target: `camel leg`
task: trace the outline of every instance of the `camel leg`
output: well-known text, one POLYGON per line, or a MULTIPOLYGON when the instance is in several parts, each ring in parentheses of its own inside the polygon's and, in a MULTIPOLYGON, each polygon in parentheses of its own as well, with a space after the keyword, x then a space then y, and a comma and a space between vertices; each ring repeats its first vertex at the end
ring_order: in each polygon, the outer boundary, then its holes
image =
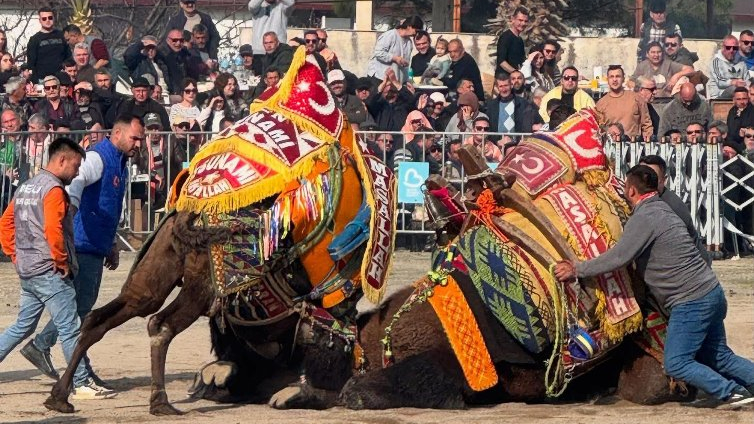
POLYGON ((174 301, 163 310, 149 319, 148 330, 151 341, 151 364, 152 380, 150 402, 150 413, 154 415, 177 415, 181 413, 169 403, 165 388, 165 370, 166 360, 169 344, 175 336, 185 330, 201 316, 208 314, 214 297, 209 281, 208 268, 202 269, 202 262, 206 266, 206 261, 188 259, 186 263, 187 267, 198 268, 191 272, 187 269, 184 280, 184 286, 174 301))

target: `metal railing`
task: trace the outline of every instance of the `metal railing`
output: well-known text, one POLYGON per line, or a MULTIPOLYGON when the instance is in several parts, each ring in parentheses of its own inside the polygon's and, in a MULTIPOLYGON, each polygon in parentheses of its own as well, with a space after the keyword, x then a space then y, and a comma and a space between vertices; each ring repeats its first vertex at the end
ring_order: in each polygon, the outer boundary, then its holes
MULTIPOLYGON (((654 140, 649 142, 633 140, 618 141, 606 136, 604 140, 605 152, 615 174, 621 177, 645 155, 658 154, 668 162, 667 186, 678 194, 689 206, 694 223, 710 250, 719 250, 724 240, 724 232, 754 242, 750 216, 754 210, 754 161, 752 157, 737 155, 724 160, 721 145, 715 142, 694 143, 684 139, 677 143, 654 140), (745 219, 733 219, 739 215, 745 219)), ((215 134, 207 132, 149 132, 139 152, 129 163, 130 178, 121 221, 121 234, 147 234, 153 231, 161 215, 172 181, 180 170, 186 166, 200 146, 215 134)), ((470 132, 462 133, 357 131, 356 136, 367 143, 397 174, 399 182, 403 179, 401 162, 426 163, 430 174, 440 174, 463 192, 465 172, 454 152, 458 144, 475 143, 491 163, 528 133, 488 133, 470 132)), ((4 209, 18 185, 35 174, 44 164, 45 149, 38 147, 63 134, 83 142, 95 142, 106 134, 85 132, 65 133, 23 133, 0 133, 0 204, 4 209)), ((398 203, 397 217, 397 233, 413 243, 434 232, 424 208, 423 201, 398 203)))

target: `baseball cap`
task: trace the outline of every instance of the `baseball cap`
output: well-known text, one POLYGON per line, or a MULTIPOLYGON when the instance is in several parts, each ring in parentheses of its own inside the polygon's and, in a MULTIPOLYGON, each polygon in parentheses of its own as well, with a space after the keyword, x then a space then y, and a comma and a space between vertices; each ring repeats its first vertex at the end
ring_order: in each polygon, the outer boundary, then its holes
POLYGON ((438 92, 433 92, 429 97, 429 99, 433 101, 435 103, 440 103, 447 104, 446 98, 445 97, 442 93, 438 92))
POLYGON ((336 69, 334 69, 327 74, 327 81, 331 83, 337 81, 345 81, 345 76, 342 70, 336 69))
POLYGON ((171 125, 178 125, 182 123, 190 123, 190 119, 182 115, 175 115, 172 120, 171 125))
POLYGON ((666 10, 666 1, 664 0, 654 0, 650 3, 649 8, 650 12, 657 13, 665 12, 666 10))
POLYGON ((147 113, 144 117, 144 121, 146 129, 147 128, 152 127, 157 125, 158 129, 162 129, 162 123, 160 117, 155 113, 147 113))
POLYGON ((366 77, 362 77, 357 80, 355 87, 356 90, 360 90, 371 89, 373 84, 372 85, 372 81, 368 78, 366 77))
POLYGON ((138 87, 142 87, 151 88, 152 86, 146 78, 142 77, 138 77, 133 80, 133 82, 131 86, 133 88, 138 87))
POLYGON ((239 55, 243 56, 246 55, 253 55, 253 50, 252 46, 248 44, 245 44, 240 46, 239 51, 239 55))

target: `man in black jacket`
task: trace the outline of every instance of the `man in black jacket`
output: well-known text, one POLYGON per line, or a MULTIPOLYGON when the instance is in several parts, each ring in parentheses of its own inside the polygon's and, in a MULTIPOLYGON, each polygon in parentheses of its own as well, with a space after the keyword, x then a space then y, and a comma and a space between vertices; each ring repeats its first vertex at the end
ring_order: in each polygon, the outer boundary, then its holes
POLYGON ((436 53, 435 49, 431 46, 431 36, 425 31, 419 30, 414 37, 414 45, 416 48, 417 52, 411 59, 411 64, 410 66, 413 73, 414 77, 422 76, 427 68, 430 61, 435 55, 436 53))
POLYGON ((169 89, 171 85, 168 67, 161 52, 157 48, 157 39, 150 35, 145 35, 141 40, 134 43, 129 46, 124 53, 124 61, 130 73, 132 80, 147 74, 152 75, 155 79, 156 84, 163 86, 163 89, 169 89))
POLYGON ((158 46, 158 53, 163 57, 167 70, 166 82, 169 82, 168 89, 170 94, 175 95, 182 95, 182 91, 181 82, 185 77, 190 76, 189 71, 189 61, 191 54, 183 45, 183 31, 176 29, 172 29, 168 33, 163 45, 158 46))
POLYGON ((195 0, 180 0, 181 12, 171 18, 168 24, 168 30, 177 29, 181 31, 188 31, 193 32, 195 26, 200 24, 207 28, 207 39, 206 48, 210 59, 217 60, 218 49, 220 41, 220 35, 211 17, 207 14, 197 10, 195 0))
POLYGON ((734 104, 729 111, 727 117, 728 134, 727 141, 733 142, 743 147, 744 143, 743 134, 741 134, 741 129, 754 126, 754 108, 749 101, 748 94, 748 89, 744 87, 737 87, 733 94, 733 100, 734 104))
POLYGON ((32 81, 37 82, 41 82, 47 75, 54 75, 60 68, 62 62, 66 59, 71 57, 71 51, 65 40, 63 32, 61 30, 54 28, 54 14, 51 8, 47 7, 41 7, 38 12, 39 22, 41 26, 40 31, 30 37, 27 46, 27 53, 28 64, 32 72, 32 81))
POLYGON ((405 86, 401 86, 393 70, 388 68, 383 81, 378 87, 378 92, 370 97, 367 101, 367 108, 369 112, 374 118, 378 128, 384 131, 400 131, 405 122, 409 112, 415 109, 415 103, 414 94, 405 86))
POLYGON ((462 42, 458 39, 454 39, 449 42, 448 52, 452 61, 447 76, 441 80, 448 87, 456 87, 460 79, 469 79, 474 84, 474 91, 480 102, 484 102, 484 89, 482 83, 479 67, 473 57, 465 52, 462 42))
POLYGON ((498 74, 496 81, 496 85, 499 94, 498 97, 491 99, 486 102, 486 112, 489 118, 492 131, 506 133, 512 132, 517 133, 530 133, 539 128, 544 123, 535 105, 525 98, 514 95, 509 74, 498 74))
POLYGON ((159 116, 164 128, 170 128, 170 122, 169 117, 165 108, 150 97, 150 91, 152 87, 146 79, 142 77, 138 77, 134 81, 131 88, 133 96, 132 99, 121 101, 117 108, 112 108, 108 113, 108 120, 112 122, 119 116, 137 116, 143 119, 147 113, 155 113, 159 116), (116 112, 110 117, 112 111, 116 112))

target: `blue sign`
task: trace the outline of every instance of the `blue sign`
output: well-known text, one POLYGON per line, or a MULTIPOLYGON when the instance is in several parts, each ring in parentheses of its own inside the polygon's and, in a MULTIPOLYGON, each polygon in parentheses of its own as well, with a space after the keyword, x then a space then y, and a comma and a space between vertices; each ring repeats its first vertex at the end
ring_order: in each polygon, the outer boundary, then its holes
POLYGON ((400 162, 398 165, 398 203, 423 203, 424 199, 422 191, 422 187, 425 181, 429 176, 429 163, 425 162, 400 162))

